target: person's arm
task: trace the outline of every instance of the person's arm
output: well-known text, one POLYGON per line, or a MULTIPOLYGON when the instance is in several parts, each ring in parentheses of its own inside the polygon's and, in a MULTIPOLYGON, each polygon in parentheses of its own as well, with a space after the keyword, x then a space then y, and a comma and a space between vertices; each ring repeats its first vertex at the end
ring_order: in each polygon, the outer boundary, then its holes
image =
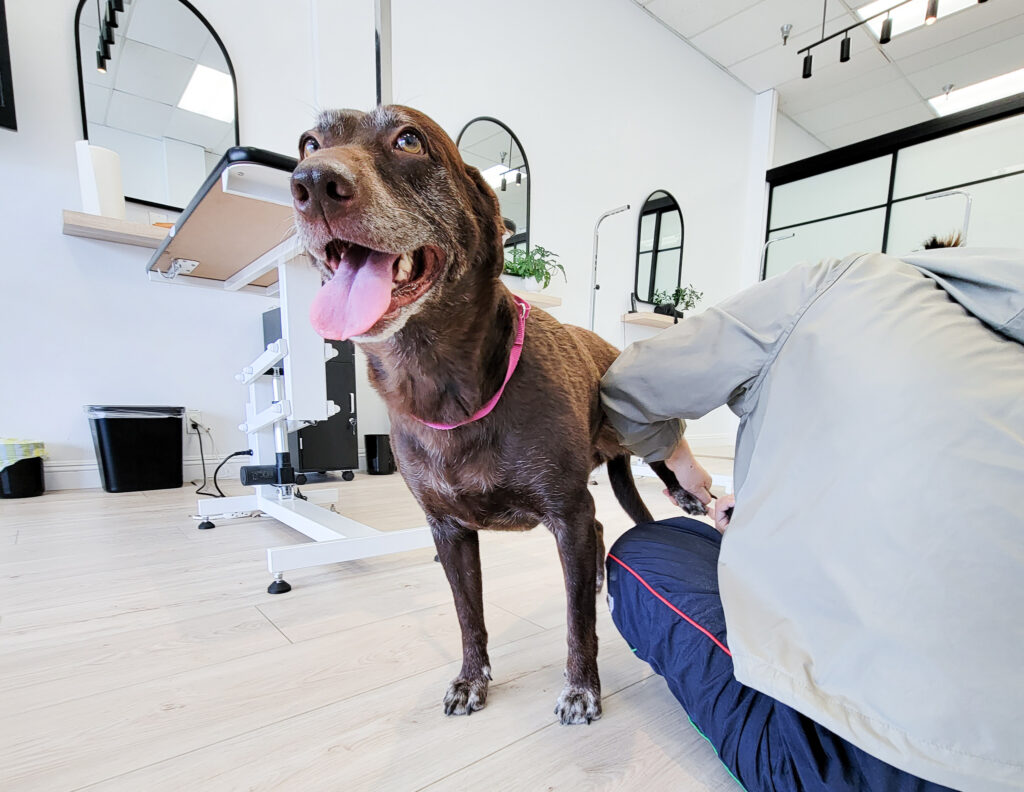
POLYGON ((601 385, 602 402, 607 417, 628 448, 649 462, 667 460, 680 443, 685 426, 680 419, 695 419, 726 403, 741 416, 753 406, 747 401, 760 376, 807 306, 837 278, 854 257, 842 261, 830 260, 814 266, 799 267, 750 288, 692 318, 688 318, 648 340, 637 342, 626 349, 606 372, 601 385))

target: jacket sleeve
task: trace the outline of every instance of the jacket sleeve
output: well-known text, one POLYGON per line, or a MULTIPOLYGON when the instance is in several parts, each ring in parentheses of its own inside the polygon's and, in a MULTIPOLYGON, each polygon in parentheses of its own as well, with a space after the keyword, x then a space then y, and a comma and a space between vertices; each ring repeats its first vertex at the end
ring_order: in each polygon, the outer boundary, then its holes
POLYGON ((649 462, 664 460, 672 453, 686 426, 680 419, 695 419, 726 403, 740 416, 749 411, 759 377, 804 311, 855 259, 851 257, 845 261, 830 260, 817 265, 798 267, 743 291, 733 297, 646 340, 632 344, 617 359, 602 378, 601 397, 607 417, 629 449, 649 462))

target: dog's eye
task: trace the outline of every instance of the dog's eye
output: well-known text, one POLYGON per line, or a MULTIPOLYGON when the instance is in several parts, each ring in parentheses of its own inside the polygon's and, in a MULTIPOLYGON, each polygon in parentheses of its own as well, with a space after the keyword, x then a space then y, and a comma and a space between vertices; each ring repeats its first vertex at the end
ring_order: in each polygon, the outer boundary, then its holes
POLYGON ((304 139, 301 146, 303 156, 308 156, 320 149, 320 143, 314 137, 310 136, 304 139))
POLYGON ((406 153, 413 154, 419 154, 423 152, 423 146, 422 142, 416 133, 409 131, 402 133, 396 140, 395 147, 406 153))

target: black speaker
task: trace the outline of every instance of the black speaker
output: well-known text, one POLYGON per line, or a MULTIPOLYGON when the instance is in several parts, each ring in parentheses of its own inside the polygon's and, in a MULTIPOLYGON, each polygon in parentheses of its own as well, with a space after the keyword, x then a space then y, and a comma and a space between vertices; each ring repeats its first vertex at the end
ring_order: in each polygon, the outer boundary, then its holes
POLYGON ((396 464, 391 449, 389 436, 384 434, 375 434, 373 435, 365 435, 365 442, 367 473, 376 475, 389 474, 396 472, 396 464))

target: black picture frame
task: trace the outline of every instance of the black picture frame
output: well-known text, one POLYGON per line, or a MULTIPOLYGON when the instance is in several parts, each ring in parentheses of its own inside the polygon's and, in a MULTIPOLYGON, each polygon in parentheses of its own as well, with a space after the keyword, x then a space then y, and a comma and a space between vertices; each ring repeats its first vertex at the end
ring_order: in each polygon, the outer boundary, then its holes
POLYGON ((17 131, 16 112, 15 106, 8 30, 6 20, 6 13, 4 0, 0 0, 0 126, 17 131))
POLYGON ((525 250, 530 251, 530 237, 532 225, 531 214, 531 196, 533 176, 525 150, 516 134, 503 122, 493 117, 487 116, 480 116, 472 119, 463 126, 456 140, 456 147, 459 148, 464 134, 473 123, 484 121, 493 123, 499 126, 507 133, 518 148, 523 160, 523 165, 527 175, 526 209, 527 225, 526 231, 515 234, 506 244, 512 243, 516 246, 525 242, 525 250))
MULTIPOLYGON (((213 27, 197 8, 186 0, 176 0, 192 12, 207 29, 219 47, 225 59, 232 82, 234 107, 234 144, 237 148, 240 144, 237 79, 231 58, 223 42, 213 27)), ((79 0, 74 18, 75 56, 78 80, 82 126, 83 138, 89 140, 88 123, 85 101, 84 79, 82 67, 80 32, 80 17, 86 4, 94 3, 98 0, 79 0)), ((125 200, 138 204, 173 211, 182 211, 184 207, 168 205, 125 195, 125 200)), ((1 7, 4 0, 0 0, 1 7)))
POLYGON ((658 189, 649 194, 642 205, 638 218, 633 297, 634 301, 653 304, 654 288, 657 273, 656 266, 659 253, 673 250, 676 248, 659 248, 661 216, 668 212, 675 211, 679 214, 680 230, 680 242, 678 247, 677 280, 676 289, 681 285, 682 258, 685 241, 685 221, 680 206, 672 194, 663 189, 658 189), (651 214, 656 214, 654 237, 654 247, 650 250, 641 251, 641 231, 644 218, 651 214), (645 296, 641 296, 639 278, 640 256, 645 253, 652 253, 652 263, 650 268, 649 281, 645 286, 645 296), (660 194, 665 197, 654 198, 660 194))

